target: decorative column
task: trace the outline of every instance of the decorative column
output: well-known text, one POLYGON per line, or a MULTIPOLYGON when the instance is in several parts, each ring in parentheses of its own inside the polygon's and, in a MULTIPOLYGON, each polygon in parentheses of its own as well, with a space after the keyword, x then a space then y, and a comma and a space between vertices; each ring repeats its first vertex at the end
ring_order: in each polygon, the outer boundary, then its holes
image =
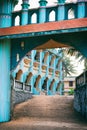
POLYGON ((85 7, 86 9, 85 4, 85 0, 78 0, 78 14, 77 12, 78 18, 84 18, 85 16, 85 11, 86 11, 85 7))
MULTIPOLYGON (((10 106, 11 108, 10 103, 11 105, 10 100, 11 91, 10 78, 10 56, 11 58, 10 53, 10 45, 11 47, 10 39, 2 39, 4 40, 0 40, 0 122, 6 122, 10 120, 10 106)), ((11 25, 11 14, 12 10, 14 3, 13 5, 12 0, 0 0, 0 28, 10 27, 11 25)))
POLYGON ((22 5, 22 9, 21 20, 21 25, 25 25, 28 24, 28 13, 29 3, 28 5, 29 1, 30 0, 21 0, 23 1, 22 5))
POLYGON ((48 2, 45 0, 40 0, 39 3, 40 3, 39 16, 39 23, 43 23, 46 22, 46 6, 48 2))
POLYGON ((66 0, 58 0, 58 11, 57 20, 60 21, 65 19, 65 3, 64 5, 65 1, 66 0))
POLYGON ((64 4, 65 2, 65 0, 58 0, 58 4, 64 4))
POLYGON ((40 51, 40 62, 39 71, 39 75, 41 75, 42 69, 42 51, 40 51))

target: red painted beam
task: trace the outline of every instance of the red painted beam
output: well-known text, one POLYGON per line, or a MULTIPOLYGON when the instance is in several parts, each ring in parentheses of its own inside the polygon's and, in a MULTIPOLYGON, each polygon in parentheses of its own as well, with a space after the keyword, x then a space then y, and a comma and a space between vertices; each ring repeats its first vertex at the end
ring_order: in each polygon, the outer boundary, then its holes
POLYGON ((87 18, 81 18, 79 19, 66 20, 62 21, 51 22, 36 24, 31 24, 23 26, 15 26, 7 28, 0 28, 0 36, 12 35, 17 34, 22 34, 26 33, 39 32, 46 31, 57 30, 61 30, 74 28, 78 28, 87 27, 87 18))

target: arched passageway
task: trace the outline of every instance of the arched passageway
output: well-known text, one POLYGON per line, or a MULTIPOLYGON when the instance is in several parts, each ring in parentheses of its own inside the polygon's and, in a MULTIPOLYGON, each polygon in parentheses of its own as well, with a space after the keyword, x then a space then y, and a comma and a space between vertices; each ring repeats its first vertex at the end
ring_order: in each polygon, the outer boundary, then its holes
MULTIPOLYGON (((87 25, 86 21, 84 24, 86 23, 86 26, 81 26, 84 21, 87 20, 87 19, 82 17, 84 19, 71 20, 67 21, 55 22, 46 23, 38 25, 37 24, 33 24, 32 23, 33 27, 28 25, 27 26, 21 26, 11 27, 11 24, 12 20, 11 15, 14 4, 11 0, 9 2, 5 1, 4 2, 2 0, 0 1, 1 11, 0 9, 1 18, 0 16, 1 21, 0 25, 1 29, 1 33, 0 38, 4 40, 0 40, 1 42, 0 47, 1 51, 0 55, 2 60, 1 63, 1 71, 2 73, 2 66, 4 66, 3 68, 4 68, 3 72, 1 76, 2 80, 1 81, 1 85, 0 89, 2 97, 1 98, 0 100, 2 103, 4 98, 4 102, 3 106, 1 104, 0 111, 0 121, 7 121, 9 120, 10 112, 10 88, 10 73, 9 75, 10 67, 10 56, 11 58, 11 69, 13 69, 18 63, 18 59, 16 62, 16 55, 19 54, 21 61, 21 59, 28 51, 33 49, 36 48, 51 48, 67 46, 72 46, 74 47, 81 52, 87 57, 87 25), (24 43, 24 46, 21 46, 21 42, 24 43), (6 112, 1 112, 3 111, 3 108, 5 111, 6 112), (11 57, 10 54, 10 49, 11 51, 11 57), (72 26, 73 24, 74 26, 74 27, 72 26), (6 83, 4 81, 5 79, 6 83), (64 26, 67 25, 69 26, 64 26), (40 29, 42 30, 37 30, 40 29), (3 54, 3 59, 2 57, 3 54)), ((23 12, 25 10, 28 9, 28 5, 27 1, 22 1, 24 2, 22 5, 22 6, 24 10, 22 11, 21 10, 23 18, 22 16, 22 25, 23 25, 28 22, 27 21, 26 12, 27 11, 23 12)), ((17 76, 17 79, 20 80, 22 72, 20 71, 17 76)), ((85 9, 86 6, 84 7, 83 6, 79 9, 81 9, 80 13, 79 12, 78 17, 83 8, 85 9)), ((36 87, 38 86, 38 81, 41 79, 39 78, 38 77, 36 87)), ((61 17, 64 18, 64 17, 65 16, 61 17)), ((17 2, 16 0, 15 3, 17 2)), ((64 11, 64 6, 63 9, 64 11)), ((61 11, 60 9, 60 11, 59 14, 61 11)))
POLYGON ((14 61, 16 61, 16 57, 17 53, 18 53, 20 57, 20 61, 22 57, 28 52, 33 49, 47 49, 54 48, 69 47, 73 47, 77 50, 81 52, 83 55, 87 57, 87 51, 86 53, 87 48, 86 50, 87 47, 86 42, 87 44, 87 40, 86 35, 87 37, 87 31, 83 31, 85 32, 81 31, 80 33, 80 30, 78 31, 71 29, 66 32, 68 33, 60 33, 59 31, 59 34, 52 35, 52 31, 51 33, 48 34, 50 35, 43 34, 45 35, 40 35, 33 37, 19 38, 17 42, 16 43, 16 39, 12 39, 11 50, 11 64, 12 62, 11 69, 12 69, 19 63, 14 61), (24 42, 24 46, 22 49, 21 45, 21 42, 24 42), (76 31, 75 32, 71 32, 71 31, 72 30, 72 31, 76 31))

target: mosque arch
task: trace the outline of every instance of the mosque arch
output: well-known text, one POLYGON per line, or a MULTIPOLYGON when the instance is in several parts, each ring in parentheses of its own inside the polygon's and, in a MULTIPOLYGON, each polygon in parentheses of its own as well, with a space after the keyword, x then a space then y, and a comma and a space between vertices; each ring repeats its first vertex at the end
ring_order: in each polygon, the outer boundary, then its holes
POLYGON ((59 90, 61 85, 61 81, 59 82, 58 83, 56 89, 57 92, 59 90))
POLYGON ((75 12, 73 8, 70 8, 68 11, 68 19, 74 19, 75 17, 75 12))
POLYGON ((20 69, 16 74, 16 78, 15 79, 19 81, 21 80, 21 77, 23 73, 24 72, 20 69))
POLYGON ((36 79, 34 86, 38 91, 39 89, 39 84, 41 77, 39 74, 38 77, 36 79))
POLYGON ((50 63, 50 66, 52 66, 56 57, 53 55, 50 63))
POLYGON ((54 78, 51 82, 49 89, 50 90, 52 91, 53 89, 53 87, 55 80, 54 78))
POLYGON ((47 58, 49 54, 49 52, 45 52, 44 59, 43 57, 43 61, 46 65, 47 61, 47 58))
POLYGON ((35 60, 40 61, 40 52, 38 51, 36 51, 36 54, 34 58, 35 60))
POLYGON ((55 21, 56 19, 56 14, 54 10, 52 10, 51 12, 50 10, 49 17, 49 21, 55 21))
POLYGON ((37 23, 37 14, 35 13, 34 12, 31 16, 31 23, 37 23))
POLYGON ((18 14, 15 18, 15 26, 19 26, 20 24, 20 16, 18 14))
POLYGON ((30 72, 27 77, 25 83, 28 84, 29 84, 30 81, 32 76, 34 75, 30 72))
POLYGON ((46 77, 42 86, 42 89, 47 90, 47 85, 48 77, 46 77))

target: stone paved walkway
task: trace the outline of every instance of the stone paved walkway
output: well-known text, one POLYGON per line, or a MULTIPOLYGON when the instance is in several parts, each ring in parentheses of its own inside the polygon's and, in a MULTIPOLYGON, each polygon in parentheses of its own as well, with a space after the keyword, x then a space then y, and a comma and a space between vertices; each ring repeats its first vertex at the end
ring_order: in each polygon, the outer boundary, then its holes
POLYGON ((15 109, 14 110, 13 117, 12 121, 11 121, 7 123, 0 123, 0 130, 87 130, 87 125, 86 121, 79 116, 78 115, 74 110, 73 107, 73 97, 65 96, 47 96, 44 95, 40 96, 33 96, 33 99, 27 101, 23 103, 16 105, 15 109))

